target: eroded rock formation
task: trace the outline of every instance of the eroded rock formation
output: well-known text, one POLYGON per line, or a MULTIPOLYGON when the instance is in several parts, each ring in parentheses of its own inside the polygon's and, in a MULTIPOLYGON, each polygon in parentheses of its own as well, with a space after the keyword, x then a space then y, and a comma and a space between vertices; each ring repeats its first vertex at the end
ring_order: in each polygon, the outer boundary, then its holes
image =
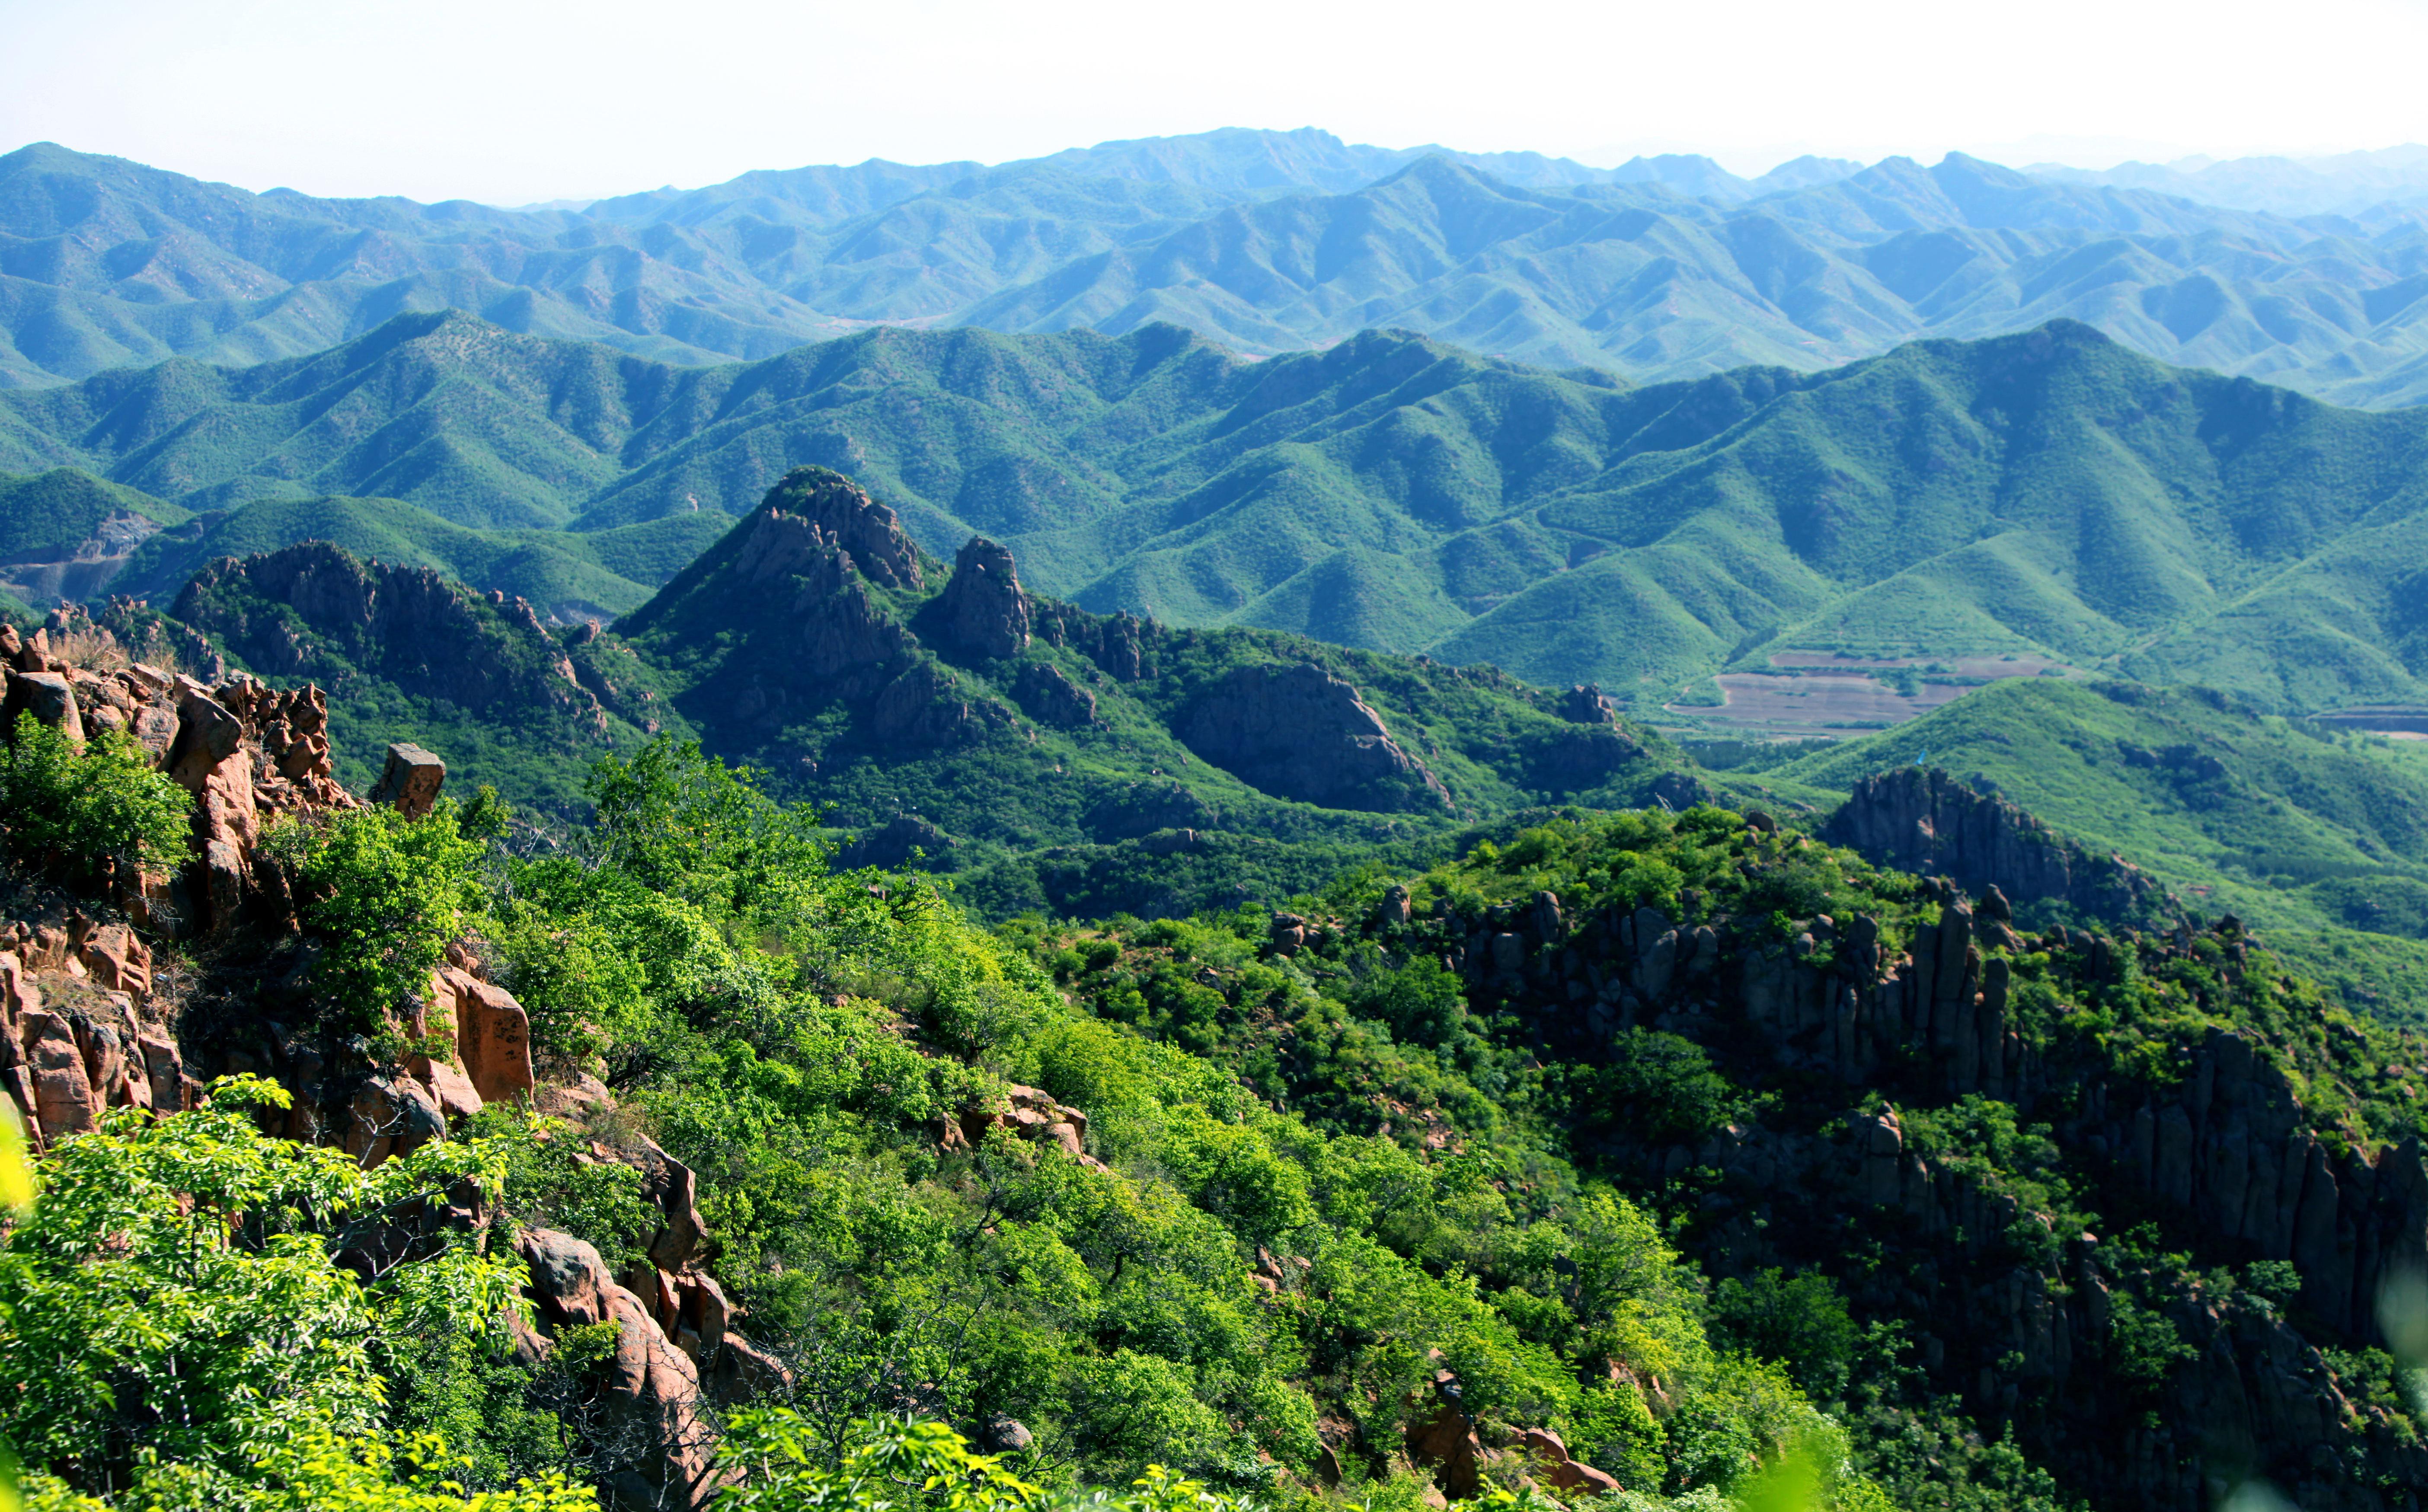
POLYGON ((1391 811, 1448 809, 1449 796, 1429 768, 1395 743, 1380 716, 1349 683, 1311 665, 1239 666, 1198 697, 1175 723, 1175 733, 1201 758, 1275 796, 1333 807, 1391 811))
POLYGON ((2093 917, 2120 921, 2160 909, 2174 912, 2157 885, 2122 858, 2099 856, 2063 838, 2040 820, 2005 799, 1979 794, 1941 769, 1906 766, 1862 780, 1820 832, 1830 843, 1847 846, 1877 864, 1924 875, 1946 876, 1972 891, 1994 885, 2016 901, 2048 899, 2067 903, 2093 917))
POLYGON ((937 603, 937 615, 947 644, 974 655, 998 659, 1015 656, 1030 643, 1030 618, 1026 600, 1018 580, 1011 552, 985 537, 973 537, 959 552, 953 573, 937 603))

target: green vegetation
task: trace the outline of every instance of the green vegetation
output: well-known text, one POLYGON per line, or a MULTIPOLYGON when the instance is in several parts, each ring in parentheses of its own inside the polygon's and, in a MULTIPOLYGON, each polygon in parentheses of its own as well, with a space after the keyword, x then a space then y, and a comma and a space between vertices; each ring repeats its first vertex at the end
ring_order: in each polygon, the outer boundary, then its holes
POLYGON ((2046 822, 2101 850, 2124 853, 2208 914, 2226 911, 2256 924, 2306 930, 2338 928, 2428 939, 2416 912, 2428 888, 2428 748, 2267 715, 2239 699, 2201 689, 2015 678, 1994 683, 1895 731, 1802 756, 1770 775, 1841 792, 1867 774, 1911 763, 1918 751, 1979 790, 2002 795, 2046 822))
POLYGON ((70 881, 94 883, 162 872, 185 856, 190 796, 151 764, 150 755, 123 731, 107 730, 80 748, 61 730, 20 712, 9 743, 0 749, 0 839, 20 863, 55 871, 70 881))
MULTIPOLYGON (((1895 156, 1868 167, 1805 157, 1749 182, 1698 156, 1665 155, 1601 169, 1534 154, 1352 146, 1323 132, 1229 130, 1077 149, 1001 165, 868 163, 754 172, 717 186, 632 193, 579 208, 520 213, 470 205, 260 195, 41 142, 0 157, 0 232, 39 249, 15 264, 28 291, 0 347, 0 382, 32 386, 174 356, 220 362, 310 354, 393 312, 397 288, 543 336, 578 338, 662 362, 757 359, 872 321, 1024 331, 1135 327, 1142 309, 1253 354, 1318 349, 1380 321, 1546 366, 1673 380, 1756 363, 1821 368, 1939 332, 1990 333, 2071 314, 2170 361, 2269 376, 2350 403, 2402 404, 2420 398, 2404 225, 2398 174, 2362 173, 2379 191, 2338 207, 2354 220, 2294 222, 2149 192, 2184 182, 2159 172, 2103 191, 1952 155, 1931 168, 1895 156)), ((448 465, 427 444, 385 454, 398 473, 448 465)), ((316 437, 315 453, 358 441, 316 437)))
POLYGON ((407 995, 422 993, 447 945, 465 931, 467 912, 481 906, 482 891, 475 867, 484 847, 459 831, 457 804, 444 797, 427 823, 404 819, 395 808, 378 806, 329 813, 311 821, 286 820, 264 836, 265 851, 293 873, 303 923, 325 942, 315 970, 337 1011, 353 1028, 373 1028, 396 1012, 407 995))
POLYGON ((41 1163, 33 1212, 14 1224, 0 1254, 0 1371, 8 1437, 28 1471, 25 1504, 40 1512, 210 1505, 275 1512, 342 1507, 398 1512, 583 1512, 597 1500, 553 1470, 468 1497, 458 1482, 469 1464, 439 1436, 402 1422, 391 1382, 432 1356, 501 1354, 519 1268, 480 1252, 468 1233, 366 1281, 337 1260, 399 1207, 429 1202, 459 1181, 500 1185, 500 1151, 477 1141, 435 1144, 367 1173, 342 1152, 265 1136, 252 1113, 289 1104, 285 1089, 255 1078, 221 1082, 205 1108, 156 1123, 139 1113, 114 1115, 106 1132, 65 1141, 41 1163))
POLYGON ((2278 712, 2428 698, 2410 649, 2425 432, 2418 412, 2368 415, 2150 360, 2070 321, 1985 342, 1927 342, 1816 375, 1766 368, 1640 388, 1475 357, 1400 333, 1359 334, 1325 351, 1245 363, 1166 325, 1117 337, 874 330, 745 367, 673 370, 433 314, 407 317, 325 355, 233 370, 171 367, 0 398, 0 467, 74 465, 194 507, 246 507, 157 535, 136 555, 144 583, 164 592, 199 553, 282 545, 307 532, 521 596, 566 619, 632 608, 799 461, 845 467, 897 509, 914 538, 941 556, 980 533, 1011 548, 1031 585, 1094 610, 1139 609, 1172 626, 1249 626, 1507 669, 1551 687, 1591 681, 1642 713, 1795 648, 1931 659, 2023 654, 2145 681, 2217 685, 2278 712), (388 445, 320 446, 316 415, 361 410, 388 445), (131 405, 156 419, 132 432, 100 423, 131 405), (304 502, 298 496, 376 494, 404 501, 304 502), (422 460, 408 469, 384 460, 411 444, 422 460))

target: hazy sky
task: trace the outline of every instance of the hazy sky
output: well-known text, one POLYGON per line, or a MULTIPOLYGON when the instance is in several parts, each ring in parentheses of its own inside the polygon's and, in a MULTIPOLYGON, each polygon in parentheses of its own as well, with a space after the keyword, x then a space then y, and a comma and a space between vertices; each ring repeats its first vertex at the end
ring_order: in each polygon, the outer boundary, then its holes
POLYGON ((1747 173, 1807 151, 1862 158, 1964 150, 2010 163, 2342 151, 2428 140, 2428 99, 2416 72, 2428 48, 2428 0, 2046 1, 2026 8, 1923 0, 1398 4, 1225 0, 1192 6, 1044 0, 1014 5, 943 0, 0 0, 0 151, 43 139, 255 189, 521 202, 719 181, 746 170, 866 159, 1001 161, 1107 140, 1236 126, 1321 126, 1353 141, 1544 151, 1606 166, 1639 152, 1701 151, 1747 173))

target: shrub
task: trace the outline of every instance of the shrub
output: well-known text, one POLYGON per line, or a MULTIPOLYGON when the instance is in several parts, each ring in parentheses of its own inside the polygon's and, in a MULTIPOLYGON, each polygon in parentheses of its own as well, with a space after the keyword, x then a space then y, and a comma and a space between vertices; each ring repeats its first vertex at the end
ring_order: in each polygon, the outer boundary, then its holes
POLYGON ((152 770, 144 748, 122 731, 106 731, 80 750, 59 731, 21 713, 10 744, 0 754, 0 830, 11 853, 32 863, 54 863, 76 879, 104 878, 113 871, 159 871, 184 858, 191 797, 163 774, 152 770))
POLYGON ((1750 1354, 1780 1360, 1802 1388, 1818 1397, 1827 1397, 1844 1389, 1862 1338, 1832 1278, 1816 1273, 1789 1277, 1777 1268, 1768 1268, 1747 1279, 1722 1280, 1713 1298, 1713 1322, 1725 1337, 1750 1354))
POLYGON ((464 933, 467 914, 480 907, 486 893, 476 869, 484 847, 460 831, 451 801, 442 799, 435 813, 420 820, 407 819, 392 808, 373 807, 334 813, 314 826, 289 820, 275 827, 264 842, 271 854, 293 867, 303 885, 304 923, 326 942, 317 972, 342 1013, 357 1028, 375 1029, 407 994, 423 991, 447 945, 464 933))

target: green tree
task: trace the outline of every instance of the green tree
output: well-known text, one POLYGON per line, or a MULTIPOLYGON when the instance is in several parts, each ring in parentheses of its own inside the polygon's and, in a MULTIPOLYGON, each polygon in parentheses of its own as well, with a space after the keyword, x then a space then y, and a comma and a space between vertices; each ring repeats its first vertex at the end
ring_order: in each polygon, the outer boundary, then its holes
POLYGON ((468 1497, 447 1478, 455 1459, 435 1437, 393 1442, 386 1418, 393 1361, 418 1339, 484 1338, 500 1352, 520 1267, 479 1252, 468 1235, 367 1280, 336 1260, 374 1228, 468 1182, 494 1198, 500 1185, 500 1154, 481 1142, 435 1144, 366 1173, 341 1153, 262 1134, 254 1112, 286 1105, 287 1093, 258 1077, 220 1081, 204 1109, 156 1122, 136 1111, 111 1114, 101 1132, 61 1141, 40 1165, 38 1200, 0 1253, 0 1422, 29 1468, 27 1502, 36 1508, 182 1507, 398 1509, 402 1512, 573 1512, 595 1505, 591 1493, 548 1476, 509 1492, 468 1497))
POLYGON ((168 777, 153 770, 144 748, 122 731, 106 731, 80 748, 57 729, 21 713, 9 744, 0 751, 0 830, 10 852, 28 863, 57 864, 75 881, 104 879, 113 872, 161 871, 184 857, 192 797, 168 777))
POLYGON ((332 813, 314 823, 285 820, 265 840, 271 854, 292 865, 302 885, 304 924, 325 942, 317 972, 355 1027, 376 1029, 407 994, 422 992, 449 943, 464 933, 468 915, 482 908, 488 893, 478 869, 484 846, 460 832, 451 802, 442 798, 436 810, 421 820, 407 819, 392 808, 375 806, 332 813))

